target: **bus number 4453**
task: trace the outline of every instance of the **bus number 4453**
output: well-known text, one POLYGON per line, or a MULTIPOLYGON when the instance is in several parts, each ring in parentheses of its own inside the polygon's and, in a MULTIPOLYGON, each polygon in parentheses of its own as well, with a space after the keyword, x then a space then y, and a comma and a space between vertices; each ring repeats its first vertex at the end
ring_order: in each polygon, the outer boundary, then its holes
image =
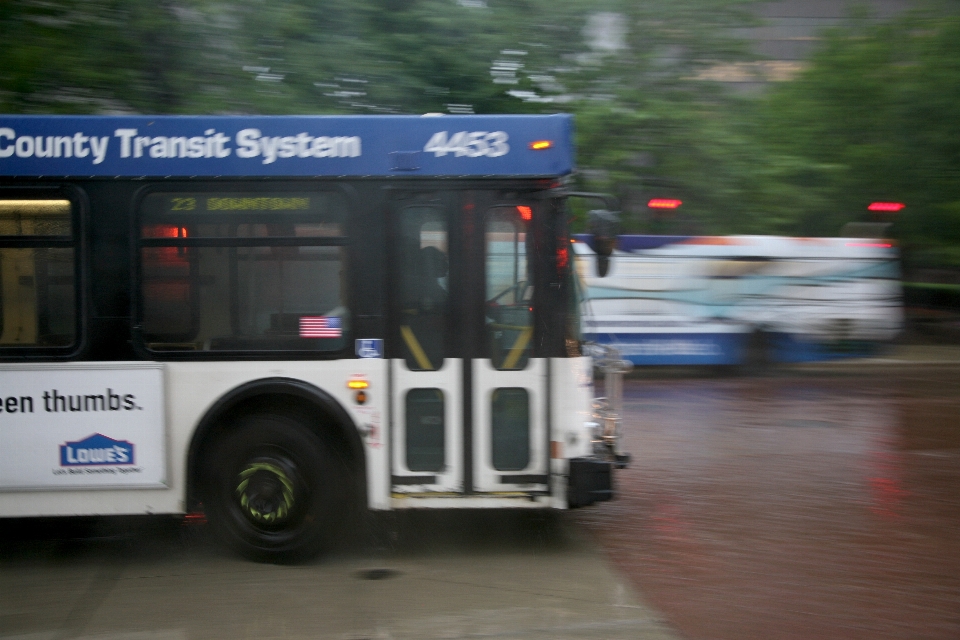
POLYGON ((435 157, 442 157, 451 152, 457 157, 465 156, 470 157, 498 157, 507 154, 511 148, 507 145, 508 135, 503 131, 496 131, 492 132, 478 131, 473 132, 461 131, 449 136, 447 131, 441 131, 434 134, 425 145, 423 150, 427 153, 434 153, 435 157))

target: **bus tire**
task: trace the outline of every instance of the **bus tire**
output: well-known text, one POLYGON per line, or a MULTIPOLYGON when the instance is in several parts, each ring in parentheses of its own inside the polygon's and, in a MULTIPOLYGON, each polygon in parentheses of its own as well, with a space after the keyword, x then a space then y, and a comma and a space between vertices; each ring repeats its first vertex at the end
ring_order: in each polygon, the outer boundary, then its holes
POLYGON ((228 546, 247 558, 259 561, 285 563, 306 560, 318 554, 328 546, 345 498, 346 470, 324 441, 298 418, 279 414, 241 416, 214 446, 206 468, 204 491, 206 515, 216 535, 228 546))
POLYGON ((755 329, 748 337, 744 350, 742 370, 745 375, 763 375, 769 372, 773 364, 772 344, 770 334, 760 329, 755 329))

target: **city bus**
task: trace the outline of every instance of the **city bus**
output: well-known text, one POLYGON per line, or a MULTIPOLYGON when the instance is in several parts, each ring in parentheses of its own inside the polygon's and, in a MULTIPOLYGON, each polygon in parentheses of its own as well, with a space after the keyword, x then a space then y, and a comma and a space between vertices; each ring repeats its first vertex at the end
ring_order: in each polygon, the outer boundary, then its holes
POLYGON ((898 252, 892 241, 873 238, 798 238, 774 236, 677 236, 625 235, 617 236, 609 273, 600 279, 590 237, 580 236, 573 247, 584 298, 584 337, 619 350, 623 357, 636 365, 754 365, 829 360, 874 354, 898 335, 904 323, 898 252))
POLYGON ((611 457, 600 447, 592 410, 592 360, 583 353, 565 200, 573 166, 571 116, 230 116, 0 116, 0 517, 144 514, 183 514, 206 519, 221 539, 247 557, 270 560, 306 557, 325 549, 337 528, 355 512, 437 508, 569 508, 611 498, 611 457))

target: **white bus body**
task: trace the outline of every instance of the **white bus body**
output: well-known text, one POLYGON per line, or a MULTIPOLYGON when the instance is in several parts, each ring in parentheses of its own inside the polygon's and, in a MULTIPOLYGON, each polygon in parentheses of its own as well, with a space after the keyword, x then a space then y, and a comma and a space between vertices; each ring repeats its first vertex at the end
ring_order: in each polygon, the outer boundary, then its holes
POLYGON ((799 238, 764 236, 683 237, 620 236, 607 277, 598 279, 588 242, 576 242, 577 268, 584 290, 584 333, 588 339, 615 346, 634 364, 742 364, 750 358, 761 337, 767 360, 797 362, 866 354, 899 334, 903 321, 897 250, 886 240, 847 238, 799 238))

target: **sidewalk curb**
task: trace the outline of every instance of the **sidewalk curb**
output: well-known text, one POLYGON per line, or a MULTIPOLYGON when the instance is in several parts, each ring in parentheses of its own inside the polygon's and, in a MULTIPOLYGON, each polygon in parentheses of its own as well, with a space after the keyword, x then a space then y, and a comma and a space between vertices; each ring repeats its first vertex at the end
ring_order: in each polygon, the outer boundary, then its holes
POLYGON ((960 366, 960 359, 941 360, 919 359, 877 358, 855 360, 800 363, 792 363, 784 367, 800 370, 822 370, 861 369, 874 367, 887 368, 894 366, 919 367, 955 367, 960 366))

